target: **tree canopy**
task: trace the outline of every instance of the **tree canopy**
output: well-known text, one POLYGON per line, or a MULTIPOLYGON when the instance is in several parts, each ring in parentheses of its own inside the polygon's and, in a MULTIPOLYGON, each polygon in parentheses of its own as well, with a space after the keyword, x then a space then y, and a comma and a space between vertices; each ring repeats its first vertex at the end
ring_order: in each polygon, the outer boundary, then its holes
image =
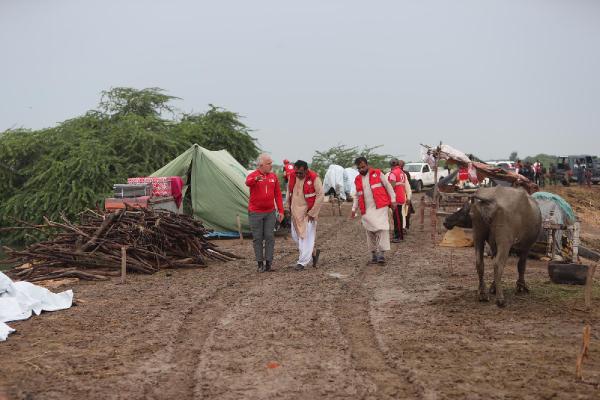
MULTIPOLYGON (((0 226, 15 225, 15 220, 40 223, 44 216, 56 220, 62 213, 71 218, 89 207, 102 206, 102 200, 111 194, 113 184, 125 182, 127 177, 149 175, 195 143, 212 150, 226 149, 243 165, 247 166, 258 155, 259 150, 249 128, 242 123, 239 114, 211 105, 205 113, 175 115, 175 110, 170 104, 176 97, 166 95, 160 88, 141 89, 115 88, 103 93, 98 109, 89 111, 83 115, 61 122, 54 127, 37 130, 13 129, 0 133, 0 226), (172 113, 171 118, 164 118, 164 113, 172 113)), ((5 242, 26 241, 26 233, 15 231, 1 236, 5 242)))
POLYGON ((355 146, 351 147, 341 144, 323 151, 316 151, 311 163, 311 168, 317 172, 322 178, 330 164, 336 164, 345 168, 353 166, 356 158, 360 156, 366 157, 370 165, 376 168, 384 169, 389 167, 389 161, 392 157, 391 155, 381 154, 374 151, 382 146, 366 147, 360 148, 355 146))

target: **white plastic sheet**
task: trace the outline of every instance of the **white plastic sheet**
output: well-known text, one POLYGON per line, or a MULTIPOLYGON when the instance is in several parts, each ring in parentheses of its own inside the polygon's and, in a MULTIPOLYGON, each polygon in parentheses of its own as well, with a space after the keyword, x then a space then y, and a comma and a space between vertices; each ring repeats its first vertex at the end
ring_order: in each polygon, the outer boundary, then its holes
POLYGON ((329 166, 323 181, 323 185, 324 193, 326 193, 332 188, 334 189, 338 197, 343 200, 346 200, 346 196, 344 188, 344 168, 338 165, 333 164, 329 166))
POLYGON ((56 311, 72 307, 73 293, 71 289, 60 293, 52 293, 47 289, 33 284, 29 282, 14 282, 4 274, 0 272, 0 341, 4 341, 14 330, 7 325, 6 322, 22 320, 30 318, 33 314, 38 315, 43 311, 56 311))
POLYGON ((344 171, 344 189, 346 193, 350 193, 351 196, 354 197, 356 193, 355 179, 358 174, 359 176, 359 172, 356 169, 352 168, 345 168, 344 171))
POLYGON ((465 153, 450 146, 445 144, 443 144, 440 149, 443 155, 447 155, 446 156, 441 158, 447 159, 451 158, 466 163, 472 162, 471 161, 467 156, 465 153))

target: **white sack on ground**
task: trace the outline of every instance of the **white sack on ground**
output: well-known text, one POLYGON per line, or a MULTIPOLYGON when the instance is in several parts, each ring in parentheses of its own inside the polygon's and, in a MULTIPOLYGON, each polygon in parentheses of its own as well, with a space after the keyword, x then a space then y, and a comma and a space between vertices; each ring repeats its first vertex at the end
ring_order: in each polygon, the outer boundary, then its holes
POLYGON ((346 196, 344 188, 344 168, 338 165, 331 164, 326 172, 323 182, 323 189, 325 194, 332 188, 334 189, 338 197, 343 200, 346 200, 346 196))
POLYGON ((33 284, 29 282, 14 282, 4 274, 0 272, 0 341, 4 341, 7 337, 14 330, 4 323, 7 322, 28 319, 33 314, 38 315, 43 311, 56 311, 72 307, 73 293, 71 289, 60 293, 52 293, 47 289, 33 284))

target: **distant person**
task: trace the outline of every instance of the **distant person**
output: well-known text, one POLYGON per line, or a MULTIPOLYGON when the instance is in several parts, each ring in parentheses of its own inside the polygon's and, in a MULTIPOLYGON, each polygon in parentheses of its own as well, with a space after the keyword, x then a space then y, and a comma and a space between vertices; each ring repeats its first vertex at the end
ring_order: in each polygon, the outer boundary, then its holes
POLYGON ((586 174, 585 160, 582 158, 579 162, 579 167, 577 170, 577 183, 581 186, 585 185, 585 172, 586 174))
POLYGON ((389 225, 388 207, 396 208, 396 196, 393 188, 389 182, 384 176, 381 170, 369 167, 368 160, 364 157, 358 157, 355 161, 359 174, 355 180, 356 189, 357 193, 354 199, 352 210, 351 218, 355 218, 357 209, 361 210, 362 224, 365 229, 367 238, 367 246, 372 256, 368 264, 385 264, 384 252, 390 250, 389 225))
POLYGON ((313 268, 317 266, 320 252, 315 246, 317 223, 318 216, 324 199, 323 185, 317 173, 308 168, 308 164, 305 161, 299 160, 294 165, 294 170, 289 176, 288 193, 286 197, 286 201, 290 209, 292 223, 291 228, 292 237, 298 246, 299 250, 299 256, 296 266, 296 270, 301 271, 312 261, 313 268))
POLYGON ((589 188, 591 189, 592 185, 592 178, 593 172, 591 168, 586 168, 585 171, 585 180, 588 187, 589 188))
POLYGON ((412 193, 409 182, 406 175, 400 166, 400 161, 393 157, 390 162, 391 170, 388 176, 388 179, 395 191, 397 207, 393 209, 394 233, 393 243, 398 243, 404 239, 403 231, 406 225, 405 217, 408 213, 408 204, 412 193))
POLYGON ((459 168, 458 177, 458 181, 459 187, 463 188, 465 185, 469 180, 469 174, 468 167, 466 166, 460 166, 459 168))
POLYGON ((534 176, 534 183, 536 183, 539 187, 540 185, 540 180, 541 168, 541 164, 539 160, 535 160, 537 161, 533 164, 532 169, 534 176))
POLYGON ((259 272, 266 272, 271 271, 275 245, 274 230, 277 219, 280 223, 283 220, 284 212, 281 190, 277 175, 272 172, 272 158, 267 154, 261 154, 257 161, 257 169, 248 175, 246 183, 250 190, 249 206, 248 206, 250 227, 253 235, 253 245, 259 272), (275 206, 277 206, 278 215, 276 218, 276 211, 275 206))
POLYGON ((533 182, 534 180, 534 174, 533 169, 531 163, 527 161, 524 164, 520 170, 520 174, 528 179, 533 182))
POLYGON ((557 185, 557 170, 554 164, 552 163, 551 162, 549 169, 549 181, 550 185, 557 185))
POLYGON ((285 184, 287 185, 289 179, 289 175, 294 172, 294 166, 289 160, 285 159, 283 161, 284 166, 283 167, 283 176, 285 184))
POLYGON ((574 164, 573 173, 578 182, 579 186, 583 184, 583 167, 581 164, 579 159, 577 159, 574 164))
POLYGON ((523 167, 522 163, 520 159, 517 159, 515 163, 515 172, 520 175, 523 167))
POLYGON ((547 171, 546 167, 540 161, 539 170, 539 181, 538 185, 541 187, 545 187, 547 171))
MULTIPOLYGON (((405 216, 405 228, 406 230, 402 233, 406 234, 407 229, 410 229, 410 220, 411 214, 414 214, 415 212, 414 208, 412 204, 412 188, 411 186, 411 191, 409 196, 407 200, 408 208, 407 212, 405 216)), ((405 166, 405 161, 401 160, 399 160, 399 164, 398 164, 405 174, 410 188, 411 177, 410 172, 404 168, 405 166)))

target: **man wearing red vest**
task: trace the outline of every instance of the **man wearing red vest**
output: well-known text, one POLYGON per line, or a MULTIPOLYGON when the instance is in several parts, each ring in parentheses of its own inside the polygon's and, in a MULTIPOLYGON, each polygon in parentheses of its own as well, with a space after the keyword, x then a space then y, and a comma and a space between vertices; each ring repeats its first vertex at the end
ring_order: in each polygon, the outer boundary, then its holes
POLYGON ((385 177, 381 170, 370 168, 366 157, 360 157, 354 160, 360 174, 355 178, 356 192, 352 209, 352 218, 356 218, 356 209, 360 208, 362 218, 362 224, 366 230, 368 250, 372 252, 372 257, 368 264, 385 264, 384 252, 390 250, 389 226, 388 207, 396 208, 396 195, 393 188, 389 182, 385 177))
POLYGON ((276 220, 275 205, 279 213, 279 222, 283 221, 283 206, 282 195, 277 175, 272 172, 272 158, 267 154, 261 154, 258 159, 258 169, 249 174, 246 180, 246 184, 250 190, 250 195, 248 209, 250 226, 253 236, 253 244, 259 272, 267 272, 271 270, 274 251, 274 229, 276 220))
POLYGON ((390 162, 391 170, 388 176, 388 179, 395 191, 397 207, 393 209, 394 233, 393 243, 398 243, 405 238, 403 236, 403 231, 406 225, 404 221, 406 216, 408 213, 408 204, 412 193, 409 181, 401 167, 399 159, 393 158, 390 162))
POLYGON ((288 190, 286 200, 290 208, 291 218, 292 222, 291 231, 293 240, 297 243, 299 250, 299 258, 296 265, 296 270, 300 271, 304 269, 312 259, 313 267, 317 266, 320 250, 315 250, 315 244, 317 221, 318 215, 320 211, 324 196, 323 187, 321 180, 316 173, 308 168, 308 164, 305 161, 299 160, 294 165, 294 170, 289 176, 288 190))
POLYGON ((289 160, 285 159, 284 158, 283 165, 284 163, 283 170, 283 176, 285 184, 287 184, 289 180, 289 176, 294 172, 294 166, 289 160))

